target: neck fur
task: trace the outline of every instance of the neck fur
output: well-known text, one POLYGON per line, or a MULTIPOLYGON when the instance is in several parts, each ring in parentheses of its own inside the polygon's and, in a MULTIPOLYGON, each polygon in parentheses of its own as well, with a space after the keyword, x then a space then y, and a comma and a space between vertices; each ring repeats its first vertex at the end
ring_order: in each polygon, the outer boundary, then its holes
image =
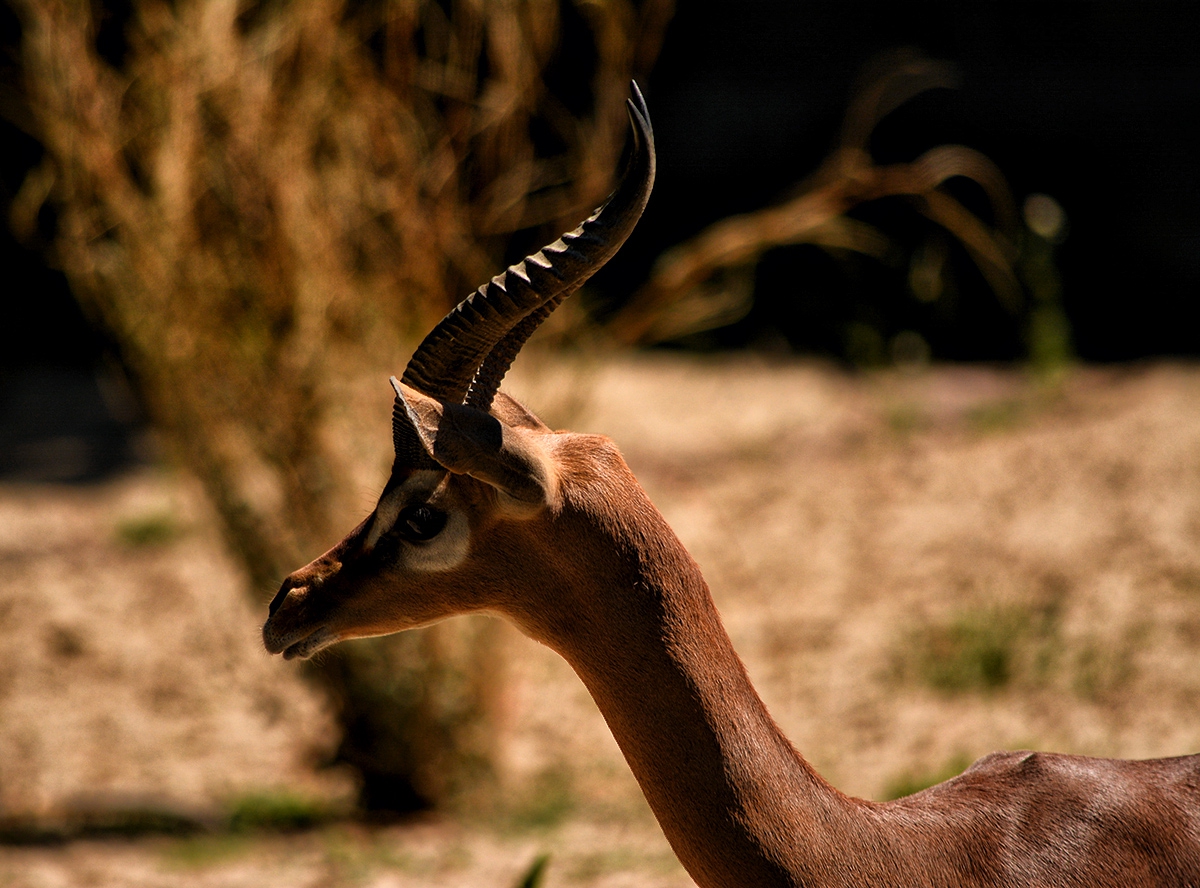
POLYGON ((607 544, 590 558, 582 535, 575 589, 563 590, 571 606, 532 633, 564 656, 584 682, 607 722, 672 847, 700 886, 797 885, 796 874, 812 868, 808 884, 820 883, 822 863, 843 848, 835 840, 854 803, 828 785, 795 750, 774 723, 753 686, 724 629, 700 570, 661 516, 642 494, 637 509, 622 508, 626 521, 609 525, 607 544))

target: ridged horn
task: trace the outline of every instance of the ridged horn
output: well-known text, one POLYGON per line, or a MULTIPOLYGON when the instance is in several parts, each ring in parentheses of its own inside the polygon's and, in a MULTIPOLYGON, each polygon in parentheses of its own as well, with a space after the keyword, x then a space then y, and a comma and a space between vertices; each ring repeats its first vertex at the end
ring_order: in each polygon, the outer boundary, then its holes
POLYGON ((536 330, 562 302, 571 293, 561 293, 528 314, 501 339, 491 350, 476 373, 466 397, 465 404, 485 411, 489 409, 504 377, 525 343, 536 330))
POLYGON ((643 96, 633 83, 634 100, 626 100, 634 137, 629 161, 620 184, 606 202, 574 230, 492 279, 449 312, 418 346, 402 377, 404 383, 445 403, 464 403, 471 391, 471 405, 487 409, 505 373, 529 335, 561 301, 577 289, 613 256, 633 230, 648 200, 655 174, 653 134, 643 96))
MULTIPOLYGON (((484 410, 488 409, 505 375, 525 343, 541 324, 579 285, 553 296, 511 328, 491 350, 476 373, 466 397, 466 404, 484 410)), ((639 172, 634 169, 640 160, 648 162, 648 168, 643 170, 645 191, 628 228, 612 248, 608 258, 620 247, 640 217, 653 183, 655 164, 653 133, 644 99, 635 82, 631 87, 636 101, 627 102, 634 138, 629 164, 622 178, 623 183, 639 172)))

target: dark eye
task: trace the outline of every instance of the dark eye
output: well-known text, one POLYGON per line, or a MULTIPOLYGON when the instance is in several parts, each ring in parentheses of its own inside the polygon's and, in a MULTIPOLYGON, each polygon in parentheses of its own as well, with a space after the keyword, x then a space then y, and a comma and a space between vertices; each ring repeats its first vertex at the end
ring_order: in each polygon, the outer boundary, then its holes
POLYGON ((405 539, 416 542, 426 541, 431 539, 435 536, 445 527, 448 517, 446 513, 425 505, 407 507, 401 511, 394 526, 395 532, 405 539))

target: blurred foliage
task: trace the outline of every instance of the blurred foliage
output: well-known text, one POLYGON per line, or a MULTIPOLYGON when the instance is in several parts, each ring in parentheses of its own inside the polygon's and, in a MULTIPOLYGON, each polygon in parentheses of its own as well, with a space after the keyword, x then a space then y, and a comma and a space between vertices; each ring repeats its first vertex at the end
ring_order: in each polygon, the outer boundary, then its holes
POLYGON ((1016 682, 1035 686, 1043 682, 1058 646, 1058 606, 1033 607, 1014 604, 964 609, 944 621, 928 623, 910 632, 897 652, 897 666, 900 674, 944 693, 991 692, 1001 690, 1016 682))
MULTIPOLYGON (((347 446, 329 420, 347 380, 363 372, 396 373, 408 348, 456 301, 500 267, 509 254, 574 225, 608 190, 625 139, 627 82, 651 66, 673 9, 670 0, 543 0, 359 3, 319 0, 305 3, 141 0, 107 5, 70 0, 15 0, 21 27, 22 111, 13 115, 44 147, 44 160, 27 177, 11 206, 11 225, 26 243, 44 242, 88 314, 110 333, 147 409, 184 463, 199 475, 258 596, 330 544, 362 513, 347 446)), ((494 675, 494 645, 404 641, 344 646, 315 670, 334 695, 347 730, 340 757, 363 770, 365 798, 382 808, 436 803, 486 772, 486 748, 477 741, 487 709, 474 676, 494 675)))
POLYGON ((1063 624, 1071 593, 1068 582, 1053 573, 1042 581, 1040 593, 1028 602, 984 602, 959 609, 943 617, 917 623, 902 630, 893 648, 893 677, 949 695, 992 694, 1012 689, 1023 691, 1052 688, 1095 704, 1118 706, 1123 694, 1139 675, 1138 653, 1151 647, 1149 625, 1140 621, 1120 627, 1095 628, 1085 633, 1067 631, 1063 624))
POLYGON ((538 888, 545 883, 545 876, 550 859, 550 854, 542 853, 535 858, 530 867, 515 884, 514 888, 538 888))
POLYGON ((1052 197, 1044 194, 1031 194, 1024 203, 1023 211, 1025 230, 1017 269, 1025 287, 1029 302, 1026 327, 1026 342, 1030 364, 1044 377, 1053 378, 1061 373, 1074 357, 1069 323, 1062 305, 1062 286, 1056 260, 1056 248, 1067 236, 1067 221, 1065 211, 1052 197))
POLYGON ((904 327, 941 304, 943 313, 959 298, 958 255, 969 259, 983 284, 970 292, 991 292, 1000 313, 1025 329, 1026 352, 1034 369, 1054 373, 1071 359, 1070 332, 1062 305, 1053 247, 1067 234, 1063 209, 1047 195, 1033 195, 1026 202, 1023 221, 1003 173, 989 158, 968 146, 952 144, 934 146, 910 162, 877 163, 871 152, 873 135, 884 119, 923 93, 955 86, 953 67, 909 51, 897 51, 869 66, 846 112, 838 144, 821 165, 780 204, 722 220, 659 257, 646 284, 611 320, 610 329, 619 341, 640 344, 678 342, 689 346, 724 340, 707 333, 736 325, 754 311, 759 321, 785 328, 794 314, 809 317, 819 325, 841 318, 837 354, 855 366, 920 365, 933 356, 930 344, 918 330, 904 327), (848 293, 836 310, 819 307, 810 265, 796 262, 801 244, 833 256, 848 278, 862 277, 863 262, 899 271, 912 306, 876 306, 848 293), (786 291, 772 306, 760 283, 767 278, 786 291), (798 307, 808 299, 814 303, 802 312, 798 307))
POLYGON ((981 403, 967 411, 966 418, 969 427, 978 433, 1000 432, 1009 431, 1017 427, 1028 418, 1034 407, 1028 401, 1020 399, 1003 399, 981 403))
POLYGON ((172 541, 180 536, 182 529, 173 515, 163 512, 156 512, 122 520, 117 524, 116 533, 119 540, 124 544, 135 547, 146 547, 163 545, 172 541))
POLYGON ((240 797, 230 803, 226 826, 231 833, 242 833, 256 831, 290 831, 309 828, 325 823, 345 813, 332 808, 325 800, 305 797, 286 791, 275 793, 261 793, 240 797))
POLYGON ((517 797, 507 805, 506 813, 509 824, 517 830, 539 830, 557 826, 576 809, 577 799, 570 769, 563 765, 556 765, 543 770, 532 778, 517 797))

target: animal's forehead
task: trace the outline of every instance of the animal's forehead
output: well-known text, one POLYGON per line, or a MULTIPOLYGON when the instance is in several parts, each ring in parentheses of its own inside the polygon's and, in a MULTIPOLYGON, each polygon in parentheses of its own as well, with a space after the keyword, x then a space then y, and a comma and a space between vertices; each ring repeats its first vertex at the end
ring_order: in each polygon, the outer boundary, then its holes
POLYGON ((399 466, 391 466, 391 476, 380 495, 380 499, 400 490, 406 498, 433 493, 444 482, 446 474, 445 469, 416 469, 399 466))
POLYGON ((418 499, 427 499, 444 486, 448 473, 439 469, 413 469, 394 467, 390 478, 380 498, 381 502, 385 499, 397 499, 402 502, 418 499))

